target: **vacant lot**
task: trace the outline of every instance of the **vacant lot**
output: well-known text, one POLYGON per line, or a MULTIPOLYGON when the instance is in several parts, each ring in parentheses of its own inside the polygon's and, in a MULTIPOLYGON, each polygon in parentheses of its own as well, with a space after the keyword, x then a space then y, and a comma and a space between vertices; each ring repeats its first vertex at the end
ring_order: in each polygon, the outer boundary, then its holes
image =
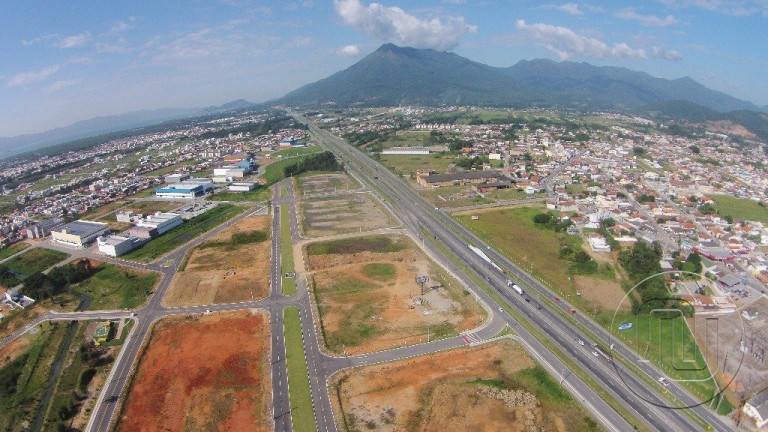
POLYGON ((193 317, 164 319, 154 326, 151 338, 141 358, 116 429, 122 431, 158 430, 179 431, 184 430, 267 431, 272 429, 271 408, 269 350, 269 321, 267 315, 239 312, 193 317))
POLYGON ((726 195, 712 195, 711 197, 716 203, 716 209, 721 216, 730 216, 737 220, 760 221, 758 222, 768 223, 768 208, 762 203, 749 199, 741 199, 726 195))
POLYGON ((397 174, 402 175, 415 181, 415 176, 418 170, 424 170, 431 169, 441 173, 445 173, 450 165, 455 164, 456 160, 454 156, 447 155, 443 155, 439 153, 435 153, 427 155, 380 155, 380 162, 391 171, 397 174))
POLYGON ((311 282, 321 319, 322 331, 327 348, 334 353, 364 353, 446 337, 479 325, 483 318, 483 311, 467 293, 424 255, 408 238, 400 236, 375 236, 351 238, 311 244, 307 247, 311 282), (423 288, 414 281, 417 276, 430 276, 423 288))
POLYGON ((414 431, 436 432, 447 431, 584 431, 597 430, 597 426, 558 384, 529 358, 519 345, 510 340, 473 348, 465 348, 397 362, 344 371, 332 378, 330 389, 339 430, 414 431))
POLYGON ((192 219, 152 240, 141 247, 122 256, 122 258, 145 262, 151 261, 202 234, 222 224, 246 210, 246 207, 224 204, 219 204, 214 208, 192 219))
POLYGON ((12 245, 6 248, 0 249, 0 260, 5 259, 13 255, 22 251, 30 246, 29 244, 24 242, 20 242, 12 245))
POLYGON ((172 210, 176 209, 184 204, 183 202, 171 201, 167 201, 141 201, 135 202, 125 207, 127 209, 139 210, 143 212, 168 212, 172 210))
POLYGON ((135 270, 130 268, 117 266, 113 264, 90 261, 96 272, 87 279, 79 283, 69 286, 68 288, 85 295, 91 299, 89 310, 105 310, 130 309, 140 306, 153 290, 158 278, 157 274, 152 272, 135 270))
POLYGON ((322 194, 332 194, 336 192, 346 191, 358 187, 357 183, 352 180, 349 176, 343 173, 335 173, 331 174, 324 174, 301 176, 298 177, 296 187, 300 194, 308 196, 322 194))
POLYGON ((203 305, 217 303, 227 303, 265 298, 269 291, 269 273, 271 254, 270 240, 271 232, 270 216, 247 217, 191 251, 185 269, 177 273, 173 280, 171 288, 164 299, 164 303, 171 306, 203 305))
POLYGON ((44 270, 66 259, 70 256, 65 253, 53 250, 41 248, 33 248, 11 259, 0 265, 6 269, 2 275, 2 283, 5 287, 10 288, 22 282, 24 278, 36 273, 44 270))
POLYGON ((370 195, 365 193, 338 196, 305 200, 301 202, 301 227, 304 235, 315 238, 355 232, 368 231, 395 225, 390 217, 370 195))

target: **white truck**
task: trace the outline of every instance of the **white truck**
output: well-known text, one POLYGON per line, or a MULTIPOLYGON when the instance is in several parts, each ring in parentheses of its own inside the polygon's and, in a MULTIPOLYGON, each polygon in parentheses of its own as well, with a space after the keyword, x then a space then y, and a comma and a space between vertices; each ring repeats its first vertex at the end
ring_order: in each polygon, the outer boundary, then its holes
POLYGON ((508 286, 510 287, 516 292, 521 295, 525 294, 524 293, 521 287, 511 281, 507 281, 508 286))

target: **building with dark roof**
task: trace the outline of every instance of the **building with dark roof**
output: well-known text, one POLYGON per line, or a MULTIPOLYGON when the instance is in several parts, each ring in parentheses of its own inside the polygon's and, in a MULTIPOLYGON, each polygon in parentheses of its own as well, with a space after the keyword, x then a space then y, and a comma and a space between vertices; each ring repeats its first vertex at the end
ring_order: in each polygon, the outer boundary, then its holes
POLYGON ((499 171, 490 170, 486 171, 466 171, 449 174, 435 174, 417 177, 417 183, 425 187, 434 187, 471 184, 486 183, 492 183, 511 182, 512 180, 499 171))
POLYGON ((60 243, 81 247, 95 240, 100 236, 105 235, 110 233, 109 225, 105 223, 78 220, 69 223, 51 232, 53 240, 60 243))
POLYGON ((742 411, 748 416, 754 420, 758 429, 768 425, 768 387, 754 396, 748 401, 745 404, 742 411))

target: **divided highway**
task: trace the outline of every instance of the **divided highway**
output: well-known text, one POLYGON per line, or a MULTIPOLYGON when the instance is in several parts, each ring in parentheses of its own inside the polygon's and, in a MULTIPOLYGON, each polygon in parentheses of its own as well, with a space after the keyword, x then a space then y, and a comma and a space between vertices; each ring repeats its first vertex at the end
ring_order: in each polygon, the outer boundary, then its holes
MULTIPOLYGON (((461 258, 476 276, 485 278, 491 287, 522 314, 524 318, 538 328, 557 349, 569 357, 606 392, 629 409, 635 417, 651 430, 675 430, 688 431, 702 429, 684 410, 661 408, 645 401, 650 400, 663 407, 665 403, 646 382, 629 372, 618 375, 613 364, 591 355, 591 351, 578 345, 579 334, 567 318, 551 310, 543 303, 540 310, 530 301, 506 288, 507 275, 495 269, 468 249, 467 241, 477 246, 484 246, 482 242, 448 216, 436 210, 412 189, 384 167, 328 132, 310 124, 310 132, 317 141, 341 157, 347 168, 361 180, 370 184, 385 196, 392 211, 415 233, 427 232, 435 237, 430 241, 439 242, 453 254, 461 258)), ((535 290, 539 295, 552 298, 552 292, 522 270, 491 249, 486 249, 487 253, 493 261, 535 290)), ((537 356, 554 363, 560 363, 552 352, 537 341, 523 326, 515 325, 515 330, 537 356)), ((692 409, 715 430, 729 431, 734 427, 703 405, 692 409)), ((654 382, 660 373, 623 345, 616 343, 617 352, 642 369, 654 382)), ((601 400, 598 417, 605 424, 606 419, 619 431, 633 428, 601 400)), ((574 386, 579 386, 578 392, 593 403, 600 398, 577 377, 568 374, 564 367, 562 376, 574 386)), ((578 315, 576 319, 594 334, 595 341, 608 340, 608 334, 589 318, 578 315)), ((670 391, 684 403, 694 402, 694 398, 678 386, 670 386, 670 391)), ((478 291, 489 305, 496 303, 483 292, 478 291)), ((506 317, 513 325, 514 319, 506 317)))

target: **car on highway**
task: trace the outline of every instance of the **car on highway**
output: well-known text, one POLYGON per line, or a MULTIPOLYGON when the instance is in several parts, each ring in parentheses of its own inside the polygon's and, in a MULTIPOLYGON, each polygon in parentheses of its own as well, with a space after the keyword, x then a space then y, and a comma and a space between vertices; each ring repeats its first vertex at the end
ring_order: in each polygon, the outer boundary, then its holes
POLYGON ((663 377, 659 377, 658 380, 662 385, 667 386, 669 385, 669 381, 665 377, 661 376, 663 377))
POLYGON ((525 301, 530 303, 532 301, 528 298, 525 298, 525 301))
POLYGON ((585 346, 585 342, 583 340, 579 339, 578 341, 579 345, 584 346, 585 346))
POLYGON ((592 351, 592 355, 596 357, 599 357, 599 355, 597 351, 592 351))
POLYGON ((558 296, 554 296, 554 300, 559 302, 560 300, 560 298, 558 296))
POLYGON ((576 310, 573 308, 569 307, 568 309, 567 307, 567 311, 572 314, 575 314, 576 310))

